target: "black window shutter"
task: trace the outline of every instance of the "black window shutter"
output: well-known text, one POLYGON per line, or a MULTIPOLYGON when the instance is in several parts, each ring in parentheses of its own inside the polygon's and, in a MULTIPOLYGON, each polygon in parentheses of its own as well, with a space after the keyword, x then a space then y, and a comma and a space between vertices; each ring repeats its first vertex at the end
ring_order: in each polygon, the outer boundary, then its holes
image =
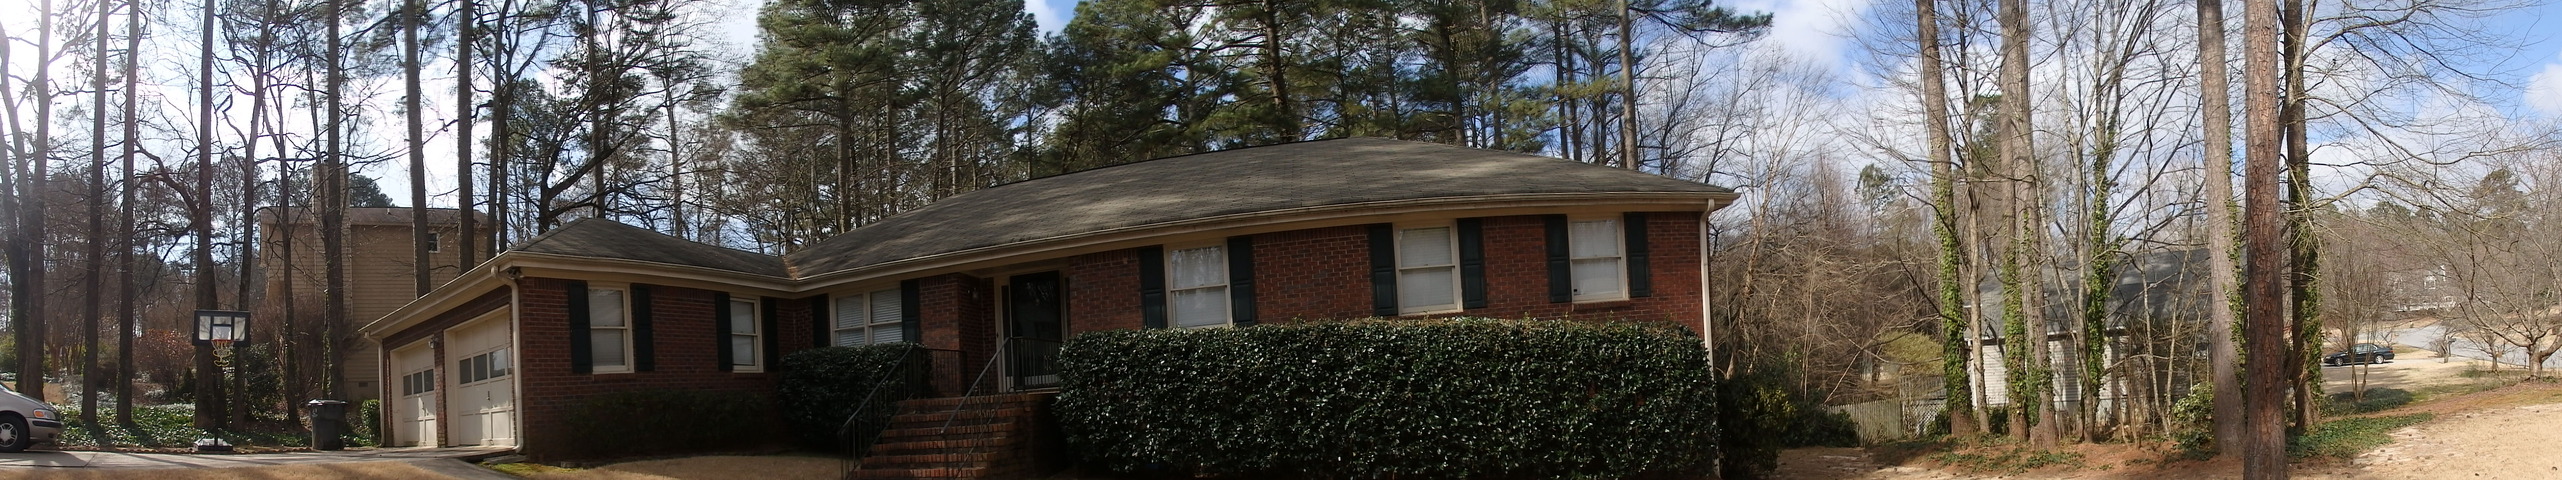
POLYGON ((1392 224, 1375 224, 1368 227, 1368 236, 1374 304, 1374 316, 1396 316, 1399 309, 1396 275, 1394 229, 1392 224))
POLYGON ((900 282, 900 316, 903 341, 913 343, 921 343, 921 279, 909 279, 900 282))
POLYGON ((570 281, 566 287, 567 310, 569 318, 571 367, 573 373, 592 373, 593 369, 591 354, 592 346, 589 326, 589 297, 586 283, 582 281, 570 281))
POLYGON ((1629 296, 1633 298, 1651 296, 1650 255, 1647 238, 1647 215, 1642 212, 1630 212, 1623 215, 1624 235, 1629 296))
POLYGON ((651 305, 651 287, 646 285, 633 285, 630 290, 632 342, 635 359, 633 364, 636 371, 654 371, 653 317, 651 305))
POLYGON ((1549 301, 1553 303, 1562 303, 1571 302, 1573 297, 1567 216, 1561 215, 1545 215, 1543 219, 1545 226, 1549 292, 1549 301))
POLYGON ((830 328, 833 319, 829 315, 828 296, 822 295, 807 300, 810 309, 809 322, 813 348, 820 348, 832 346, 832 332, 830 328))
POLYGON ((781 355, 780 319, 779 310, 781 299, 773 297, 762 297, 760 317, 761 324, 758 331, 762 340, 762 358, 758 363, 769 371, 773 370, 781 355))
POLYGON ((1142 305, 1143 328, 1152 329, 1167 328, 1164 254, 1162 245, 1137 248, 1140 289, 1142 305))
POLYGON ((716 330, 714 336, 716 347, 716 363, 718 371, 732 371, 731 359, 733 355, 729 333, 732 316, 731 296, 725 292, 715 292, 713 297, 715 320, 711 322, 716 330))
POLYGON ((1237 236, 1228 238, 1225 252, 1228 261, 1229 289, 1233 324, 1240 327, 1254 325, 1257 321, 1257 311, 1255 300, 1253 242, 1251 236, 1237 236))
POLYGON ((1461 279, 1463 308, 1468 309, 1486 308, 1488 303, 1482 240, 1482 220, 1478 218, 1464 218, 1457 221, 1459 268, 1461 279))

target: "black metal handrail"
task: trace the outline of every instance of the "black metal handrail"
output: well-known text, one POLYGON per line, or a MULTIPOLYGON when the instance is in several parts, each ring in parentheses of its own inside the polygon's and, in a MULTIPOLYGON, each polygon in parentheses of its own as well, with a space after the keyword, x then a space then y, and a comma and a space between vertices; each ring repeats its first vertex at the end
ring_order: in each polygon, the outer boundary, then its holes
MULTIPOLYGON (((928 375, 933 361, 924 355, 945 352, 959 354, 957 350, 927 348, 915 343, 906 343, 899 355, 899 363, 874 380, 872 388, 841 423, 836 437, 846 442, 848 457, 844 462, 842 470, 843 478, 851 479, 854 473, 860 470, 871 449, 888 430, 889 418, 895 418, 896 412, 881 420, 881 425, 860 424, 864 429, 856 429, 859 423, 873 416, 867 414, 877 408, 895 408, 894 403, 907 398, 884 398, 884 394, 899 392, 888 389, 892 380, 902 376, 917 377, 928 375), (869 432, 862 438, 856 438, 860 432, 869 432)), ((931 388, 920 383, 917 388, 931 388)))

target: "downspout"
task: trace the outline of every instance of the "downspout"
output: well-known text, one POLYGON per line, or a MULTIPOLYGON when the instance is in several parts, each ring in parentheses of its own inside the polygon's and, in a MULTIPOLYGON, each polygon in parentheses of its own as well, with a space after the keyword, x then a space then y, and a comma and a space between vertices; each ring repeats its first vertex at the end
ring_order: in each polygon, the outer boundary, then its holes
POLYGON ((1708 227, 1711 214, 1718 209, 1718 203, 1712 200, 1702 211, 1697 223, 1699 285, 1703 347, 1709 351, 1709 366, 1712 372, 1716 369, 1713 320, 1713 298, 1709 290, 1711 279, 1711 256, 1709 231, 1708 227))
POLYGON ((506 322, 508 326, 510 339, 507 347, 509 360, 507 368, 511 369, 508 380, 513 412, 508 416, 511 424, 510 439, 511 445, 521 452, 527 444, 528 433, 524 426, 528 411, 526 398, 522 388, 524 375, 529 371, 523 367, 526 359, 523 350, 522 319, 522 272, 518 267, 511 266, 498 270, 508 292, 506 322))

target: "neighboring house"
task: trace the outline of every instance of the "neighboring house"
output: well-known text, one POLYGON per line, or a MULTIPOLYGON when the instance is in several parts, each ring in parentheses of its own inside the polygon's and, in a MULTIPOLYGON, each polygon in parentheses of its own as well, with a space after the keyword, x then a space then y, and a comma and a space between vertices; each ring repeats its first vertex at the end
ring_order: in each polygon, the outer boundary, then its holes
POLYGON ((1246 148, 1142 162, 1008 184, 942 200, 779 257, 705 245, 603 220, 580 220, 532 239, 363 328, 364 335, 382 343, 387 374, 407 380, 386 387, 390 445, 514 445, 539 458, 577 443, 565 425, 578 402, 605 393, 678 389, 768 395, 776 389, 772 367, 784 353, 816 347, 906 341, 957 353, 958 361, 934 364, 931 382, 941 395, 961 394, 981 370, 995 372, 992 388, 1017 392, 1052 387, 1058 343, 1081 332, 1150 328, 1217 328, 1306 319, 1465 315, 1639 321, 1698 330, 1703 314, 1703 217, 1736 197, 1727 189, 1636 172, 1516 153, 1381 139, 1343 139, 1246 148))
MULTIPOLYGON (((378 352, 374 351, 375 344, 356 335, 358 328, 416 299, 412 208, 350 208, 345 216, 348 233, 345 244, 348 313, 337 360, 326 364, 340 366, 346 382, 340 393, 350 401, 378 398, 382 390, 378 352)), ((257 257, 265 300, 253 311, 257 329, 282 333, 289 305, 293 310, 293 322, 304 336, 294 341, 304 350, 303 359, 318 359, 325 309, 326 273, 317 212, 304 208, 270 208, 258 211, 260 243, 257 257)), ((443 284, 461 273, 457 209, 428 209, 431 284, 443 284)), ((317 398, 321 391, 290 393, 289 401, 317 398)), ((320 373, 308 373, 313 389, 321 385, 320 373)), ((487 252, 485 240, 478 251, 487 252)), ((309 365, 324 365, 316 360, 309 365)))
MULTIPOLYGON (((2135 413, 2121 408, 2130 399, 2142 400, 2137 405, 2161 409, 2184 394, 2195 381, 2185 376, 2196 368, 2171 368, 2170 359, 2203 357, 2207 316, 2215 304, 2209 292, 2207 249, 2194 248, 2134 254, 2119 266, 2107 306, 2101 392, 2085 398, 2081 389, 2082 361, 2077 355, 2083 315, 2074 286, 2048 285, 2047 347, 2055 384, 2049 406, 2071 412, 2087 398, 2096 402, 2102 421, 2135 413)), ((1985 307, 1976 360, 1969 365, 1974 405, 1995 407, 2011 405, 2007 376, 2009 371, 2000 307, 2004 295, 2000 283, 1988 281, 1978 285, 1985 307)), ((2066 265, 2063 271, 2078 271, 2078 266, 2066 265)))

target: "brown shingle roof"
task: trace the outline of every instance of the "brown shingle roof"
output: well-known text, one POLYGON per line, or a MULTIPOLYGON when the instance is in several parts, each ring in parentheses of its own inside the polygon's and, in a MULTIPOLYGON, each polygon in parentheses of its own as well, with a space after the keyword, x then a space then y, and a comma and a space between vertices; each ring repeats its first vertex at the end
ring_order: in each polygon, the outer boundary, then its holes
POLYGON ((517 251, 621 259, 700 267, 776 277, 789 277, 780 257, 693 242, 658 232, 600 219, 588 218, 575 221, 526 241, 517 251))
POLYGON ((1374 138, 1351 138, 1236 149, 1161 159, 1019 182, 948 198, 820 242, 785 257, 800 278, 913 258, 1027 241, 1232 214, 1395 201, 1503 195, 1595 193, 1669 193, 1726 194, 1731 190, 1694 182, 1540 156, 1438 144, 1374 138))

